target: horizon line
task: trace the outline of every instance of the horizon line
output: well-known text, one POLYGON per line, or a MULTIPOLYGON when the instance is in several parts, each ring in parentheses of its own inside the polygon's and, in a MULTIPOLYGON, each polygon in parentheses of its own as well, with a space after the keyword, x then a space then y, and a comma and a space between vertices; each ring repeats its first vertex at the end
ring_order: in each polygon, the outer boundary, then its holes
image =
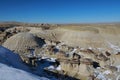
POLYGON ((35 24, 108 24, 112 23, 117 24, 115 23, 120 23, 120 21, 108 21, 100 22, 102 21, 98 22, 64 22, 66 23, 61 22, 55 23, 57 22, 31 22, 27 21, 29 22, 25 21, 14 21, 10 20, 12 21, 0 21, 0 23, 22 23, 35 24))

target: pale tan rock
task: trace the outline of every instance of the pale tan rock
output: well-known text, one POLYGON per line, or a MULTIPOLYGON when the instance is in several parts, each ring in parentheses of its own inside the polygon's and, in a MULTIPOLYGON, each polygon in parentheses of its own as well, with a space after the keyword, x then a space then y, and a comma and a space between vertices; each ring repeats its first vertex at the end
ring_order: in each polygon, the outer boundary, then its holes
POLYGON ((14 50, 16 52, 24 52, 28 49, 37 47, 41 46, 39 45, 42 44, 41 40, 37 39, 34 35, 33 37, 33 34, 29 33, 19 33, 7 39, 6 42, 4 42, 3 46, 11 50, 14 50))

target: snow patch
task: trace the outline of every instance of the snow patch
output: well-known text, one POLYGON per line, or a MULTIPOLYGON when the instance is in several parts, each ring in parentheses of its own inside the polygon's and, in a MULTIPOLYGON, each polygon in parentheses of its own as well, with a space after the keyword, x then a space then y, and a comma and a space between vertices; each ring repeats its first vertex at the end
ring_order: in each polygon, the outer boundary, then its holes
POLYGON ((94 77, 95 75, 97 79, 102 80, 107 80, 105 76, 103 76, 105 75, 100 72, 96 70, 94 74, 94 77))
POLYGON ((54 70, 61 71, 61 66, 59 65, 58 67, 50 66, 46 68, 51 71, 54 70))
POLYGON ((99 71, 100 69, 100 67, 98 68, 94 71, 94 77, 95 75, 97 79, 102 80, 111 80, 109 79, 104 75, 108 75, 112 73, 111 72, 110 70, 107 70, 103 72, 99 71))
POLYGON ((48 61, 52 62, 56 62, 56 58, 52 58, 48 59, 48 61))
POLYGON ((49 70, 55 70, 55 67, 54 66, 50 66, 46 68, 49 70))
POLYGON ((111 72, 110 70, 109 70, 107 70, 102 73, 107 75, 112 73, 111 72))
POLYGON ((77 49, 76 48, 72 50, 69 54, 72 55, 77 49))
POLYGON ((57 71, 61 71, 61 66, 59 65, 56 69, 57 71))
POLYGON ((120 47, 112 44, 113 43, 107 42, 110 46, 111 49, 112 47, 114 54, 118 54, 116 53, 120 52, 120 47))
POLYGON ((14 68, 8 66, 0 63, 0 80, 49 80, 49 79, 42 77, 37 76, 30 73, 26 72, 25 71, 14 68))
POLYGON ((56 58, 51 58, 47 57, 43 57, 40 59, 44 59, 51 62, 56 62, 56 58))

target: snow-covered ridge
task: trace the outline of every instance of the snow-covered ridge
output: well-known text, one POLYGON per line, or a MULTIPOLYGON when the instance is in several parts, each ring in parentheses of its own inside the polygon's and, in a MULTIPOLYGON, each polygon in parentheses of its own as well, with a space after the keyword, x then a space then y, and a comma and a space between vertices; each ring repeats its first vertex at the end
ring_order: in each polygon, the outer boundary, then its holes
MULTIPOLYGON (((0 46, 0 80, 40 80, 44 80, 44 79, 45 78, 35 78, 29 77, 32 79, 26 78, 24 79, 24 76, 24 75, 28 77, 28 76, 32 75, 30 73, 37 75, 36 74, 43 76, 41 75, 45 75, 46 78, 46 74, 44 74, 43 70, 45 66, 50 66, 48 64, 50 63, 44 63, 37 67, 36 66, 36 70, 37 71, 33 72, 30 67, 24 64, 23 63, 20 58, 19 55, 14 53, 8 49, 2 46, 0 46), (23 78, 18 79, 16 78, 20 76, 18 76, 19 74, 22 78, 23 76, 23 78), (5 76, 2 77, 2 75, 4 75, 9 76, 8 78, 5 78, 5 76), (3 66, 7 67, 6 68, 4 72, 4 70, 3 66), (28 71, 29 73, 31 75, 28 75, 28 71), (8 69, 8 73, 6 70, 8 69), (7 74, 7 75, 5 73, 6 71, 7 74), (19 72, 22 74, 17 73, 19 72)), ((45 60, 48 60, 49 62, 53 62, 56 60, 52 58, 50 60, 45 58, 45 60)), ((53 80, 54 77, 52 76, 50 80, 53 80)), ((47 80, 49 79, 45 79, 46 80, 47 80)), ((55 78, 54 80, 56 80, 55 78)))
POLYGON ((0 63, 2 63, 10 66, 24 70, 29 71, 27 66, 23 64, 19 56, 18 55, 18 54, 13 53, 13 52, 6 48, 2 46, 0 46, 0 63))
POLYGON ((50 80, 48 79, 43 77, 39 77, 30 73, 26 72, 25 71, 14 68, 11 67, 4 64, 0 63, 0 80, 50 80))

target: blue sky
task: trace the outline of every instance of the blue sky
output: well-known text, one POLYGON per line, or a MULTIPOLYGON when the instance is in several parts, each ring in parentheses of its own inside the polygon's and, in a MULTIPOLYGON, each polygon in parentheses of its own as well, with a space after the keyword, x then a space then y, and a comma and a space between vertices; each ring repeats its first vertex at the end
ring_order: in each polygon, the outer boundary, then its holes
POLYGON ((120 0, 0 0, 0 21, 16 21, 25 22, 42 23, 88 23, 105 22, 120 22, 120 0))

